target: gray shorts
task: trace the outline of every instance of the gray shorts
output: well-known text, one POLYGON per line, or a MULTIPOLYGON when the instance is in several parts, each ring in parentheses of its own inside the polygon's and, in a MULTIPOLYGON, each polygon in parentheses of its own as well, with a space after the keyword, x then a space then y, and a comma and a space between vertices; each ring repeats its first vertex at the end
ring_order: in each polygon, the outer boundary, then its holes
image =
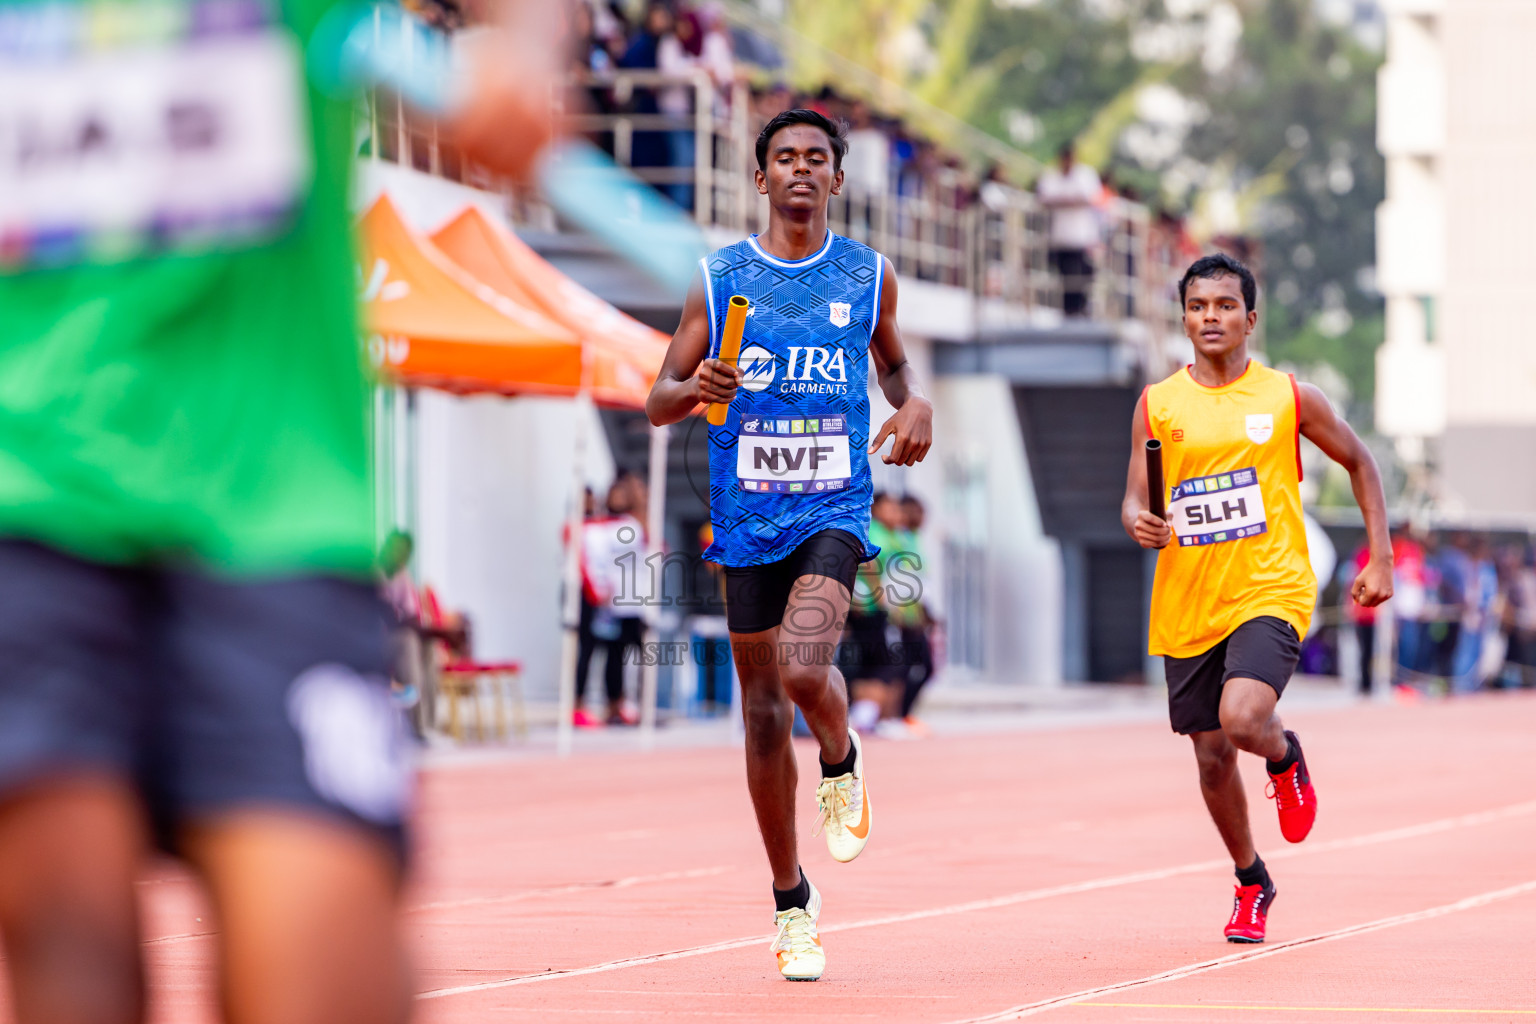
POLYGON ((161 844, 174 852, 176 830, 183 824, 240 809, 292 809, 331 818, 379 835, 403 861, 405 812, 412 783, 407 742, 388 690, 387 613, 373 587, 362 581, 311 575, 238 582, 178 569, 113 567, 87 562, 37 544, 3 539, 0 543, 0 799, 26 785, 83 769, 108 772, 130 780, 142 795, 161 844))

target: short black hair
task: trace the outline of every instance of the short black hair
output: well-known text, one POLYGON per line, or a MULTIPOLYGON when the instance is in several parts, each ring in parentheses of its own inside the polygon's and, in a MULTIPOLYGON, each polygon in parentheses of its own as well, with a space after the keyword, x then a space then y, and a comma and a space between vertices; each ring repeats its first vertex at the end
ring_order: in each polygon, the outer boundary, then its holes
POLYGON ((1248 312, 1257 308, 1257 284, 1253 273, 1239 260, 1225 253, 1214 253, 1200 258, 1190 265, 1179 282, 1179 296, 1181 309, 1183 307, 1189 282, 1197 278, 1212 279, 1228 275, 1237 277, 1240 282, 1241 294, 1248 312))
POLYGON ((768 150, 772 137, 782 129, 801 124, 820 129, 827 135, 831 146, 834 171, 841 170, 841 162, 848 149, 844 127, 817 111, 797 107, 780 113, 766 123, 756 139, 756 156, 759 170, 766 172, 768 150))

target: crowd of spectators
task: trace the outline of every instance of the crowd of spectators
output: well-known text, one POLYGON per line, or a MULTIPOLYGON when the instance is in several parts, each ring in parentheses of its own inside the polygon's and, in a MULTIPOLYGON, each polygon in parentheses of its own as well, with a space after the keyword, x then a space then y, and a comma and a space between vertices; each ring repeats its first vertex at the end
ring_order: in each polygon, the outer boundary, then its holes
MULTIPOLYGON (((850 231, 871 229, 881 200, 924 197, 960 212, 977 204, 998 211, 1025 188, 999 164, 978 165, 926 136, 905 119, 873 108, 867 101, 828 84, 812 91, 797 91, 785 83, 749 73, 747 66, 772 55, 772 45, 727 24, 718 4, 650 2, 632 19, 633 5, 614 0, 578 0, 573 28, 572 71, 585 82, 577 99, 587 110, 600 114, 627 114, 635 118, 627 155, 628 162, 683 208, 694 207, 696 142, 693 119, 693 90, 686 86, 616 87, 606 76, 621 70, 653 71, 680 77, 701 70, 708 75, 716 115, 730 114, 735 84, 746 84, 748 131, 753 132, 784 109, 811 108, 847 126, 848 151, 843 164, 850 231)), ((1095 267, 1105 265, 1114 202, 1138 197, 1072 157, 1067 147, 1060 167, 1045 168, 1035 183, 1040 204, 1050 211, 1049 240, 1052 267, 1062 278, 1064 311, 1070 316, 1086 315, 1095 267)), ((1179 217, 1164 213, 1148 228, 1154 262, 1199 255, 1179 217)), ((913 267, 915 275, 956 283, 962 268, 913 267)), ((592 140, 613 155, 618 144, 614 131, 592 131, 592 140)))
MULTIPOLYGON (((1536 686, 1536 548, 1529 543, 1496 544, 1487 537, 1462 531, 1432 532, 1404 529, 1394 534, 1394 596, 1391 604, 1395 633, 1392 683, 1416 689, 1467 692, 1485 688, 1536 686)), ((1373 677, 1371 653, 1376 648, 1377 611, 1346 603, 1358 638, 1361 658, 1358 674, 1362 690, 1370 692, 1373 677)), ((1358 572, 1367 556, 1363 549, 1340 569, 1341 575, 1358 572)))

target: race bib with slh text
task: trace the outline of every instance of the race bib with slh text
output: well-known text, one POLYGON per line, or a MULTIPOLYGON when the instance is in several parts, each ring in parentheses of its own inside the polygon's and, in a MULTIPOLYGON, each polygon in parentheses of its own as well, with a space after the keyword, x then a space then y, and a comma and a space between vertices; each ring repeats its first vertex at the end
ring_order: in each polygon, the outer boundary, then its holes
POLYGON ((1173 490, 1169 504, 1170 522, 1181 546, 1194 546, 1232 541, 1267 532, 1266 514, 1256 469, 1246 468, 1180 482, 1173 490))
POLYGON ((783 494, 814 494, 846 489, 852 477, 847 417, 840 415, 801 417, 771 417, 749 413, 742 416, 737 449, 737 474, 742 490, 783 494))
POLYGON ((279 19, 278 6, 265 0, 166 0, 148 3, 31 3, 0 6, 0 272, 32 266, 114 261, 154 252, 237 248, 272 239, 292 222, 312 173, 302 56, 298 41, 279 19))

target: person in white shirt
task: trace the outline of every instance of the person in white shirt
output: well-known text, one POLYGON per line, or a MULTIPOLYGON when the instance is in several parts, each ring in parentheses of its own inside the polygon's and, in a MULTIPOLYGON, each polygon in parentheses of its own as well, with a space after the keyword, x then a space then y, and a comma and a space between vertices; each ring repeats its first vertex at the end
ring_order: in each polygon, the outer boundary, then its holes
POLYGON ((1063 291, 1063 312, 1068 316, 1086 316, 1088 312, 1088 295, 1094 271, 1089 251, 1098 244, 1100 237, 1100 222, 1095 206, 1102 189, 1100 178, 1092 167, 1076 162, 1072 143, 1067 143, 1058 152, 1058 167, 1045 169, 1037 184, 1037 199, 1051 211, 1049 243, 1051 263, 1060 277, 1063 291))
MULTIPOLYGON (((649 573, 643 561, 646 548, 645 527, 635 513, 645 509, 645 488, 639 479, 623 470, 611 485, 606 502, 608 516, 586 522, 582 534, 584 575, 596 601, 590 630, 596 644, 601 644, 606 652, 604 683, 607 702, 606 721, 608 725, 634 725, 637 717, 627 708, 624 696, 624 664, 631 651, 638 656, 644 637, 643 605, 650 599, 649 573)), ((578 661, 577 694, 580 708, 591 651, 578 661)))

